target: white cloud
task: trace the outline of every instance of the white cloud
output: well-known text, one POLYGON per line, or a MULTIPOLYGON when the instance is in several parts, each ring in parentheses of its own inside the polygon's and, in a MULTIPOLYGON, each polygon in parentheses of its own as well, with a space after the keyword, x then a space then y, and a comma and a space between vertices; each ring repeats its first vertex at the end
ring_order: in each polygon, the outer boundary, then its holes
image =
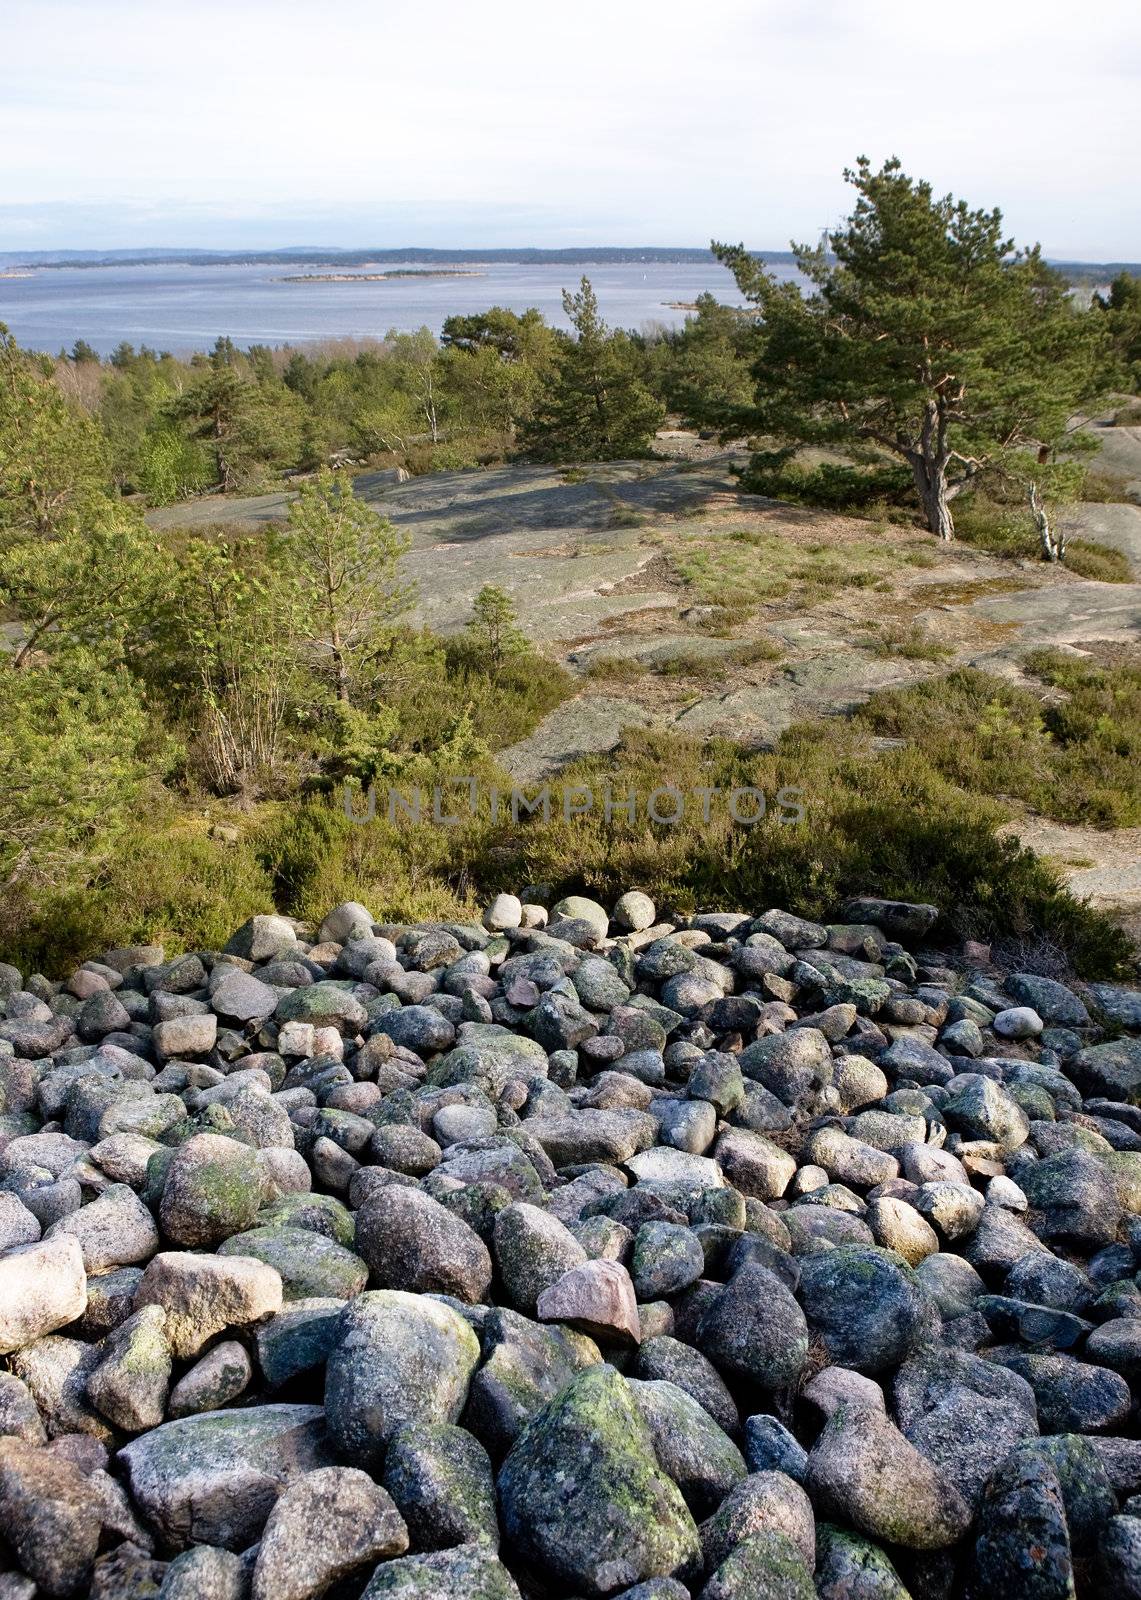
POLYGON ((562 8, 526 0, 434 0, 430 6, 372 0, 3 0, 5 47, 0 68, 0 246, 84 244, 405 243, 703 243, 713 234, 773 248, 815 234, 847 208, 840 170, 863 151, 876 160, 897 151, 912 170, 978 204, 1002 204, 1013 232, 1063 256, 1141 258, 1135 167, 1141 27, 1132 0, 1107 0, 1086 16, 1061 0, 960 0, 940 16, 908 0, 589 0, 562 8))

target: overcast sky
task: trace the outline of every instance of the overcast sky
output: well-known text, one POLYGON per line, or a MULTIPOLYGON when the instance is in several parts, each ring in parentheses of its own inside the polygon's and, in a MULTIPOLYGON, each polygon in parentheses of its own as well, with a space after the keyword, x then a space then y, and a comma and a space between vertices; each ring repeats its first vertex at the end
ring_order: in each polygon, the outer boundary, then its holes
POLYGON ((1141 259, 1141 7, 1133 0, 946 0, 572 0, 398 0, 0 0, 0 250, 149 246, 706 244, 711 235, 768 249, 816 236, 848 207, 841 171, 859 155, 900 155, 907 169, 978 204, 1001 204, 1015 236, 1068 259, 1141 259))

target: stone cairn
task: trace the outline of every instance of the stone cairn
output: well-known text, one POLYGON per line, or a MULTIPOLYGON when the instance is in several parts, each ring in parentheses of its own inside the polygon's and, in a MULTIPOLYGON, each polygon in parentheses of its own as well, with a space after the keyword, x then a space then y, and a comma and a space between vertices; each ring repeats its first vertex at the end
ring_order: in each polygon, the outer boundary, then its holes
POLYGON ((996 969, 985 946, 940 944, 936 908, 861 898, 823 926, 779 910, 672 915, 634 891, 613 906, 534 891, 497 897, 479 924, 378 925, 362 904, 341 904, 315 932, 278 915, 254 916, 220 952, 108 951, 59 983, 0 967, 0 1600, 89 1595, 99 1600, 308 1600, 322 1595, 410 1600, 812 1600, 1008 1600, 1141 1595, 1141 1451, 1134 1384, 1141 1383, 1141 992, 996 969))

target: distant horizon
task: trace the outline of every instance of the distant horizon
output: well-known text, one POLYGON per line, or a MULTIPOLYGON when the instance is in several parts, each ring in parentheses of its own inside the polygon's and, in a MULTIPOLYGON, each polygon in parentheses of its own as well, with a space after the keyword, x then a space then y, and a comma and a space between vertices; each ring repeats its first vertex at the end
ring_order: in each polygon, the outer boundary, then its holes
MULTIPOLYGON (((216 258, 223 262, 259 261, 274 257, 351 258, 346 264, 380 261, 394 262, 419 259, 502 262, 524 258, 565 264, 621 256, 662 260, 706 258, 712 254, 710 245, 683 245, 595 243, 590 245, 353 245, 295 242, 286 244, 205 246, 183 245, 56 246, 31 251, 0 247, 0 270, 20 265, 49 266, 67 260, 127 265, 153 260, 173 264, 184 258, 216 258)), ((1060 254, 1043 249, 1044 258, 1054 266, 1106 267, 1141 271, 1141 259, 1116 258, 1093 254, 1060 254)), ((757 259, 792 261, 796 251, 789 247, 746 246, 757 259)))

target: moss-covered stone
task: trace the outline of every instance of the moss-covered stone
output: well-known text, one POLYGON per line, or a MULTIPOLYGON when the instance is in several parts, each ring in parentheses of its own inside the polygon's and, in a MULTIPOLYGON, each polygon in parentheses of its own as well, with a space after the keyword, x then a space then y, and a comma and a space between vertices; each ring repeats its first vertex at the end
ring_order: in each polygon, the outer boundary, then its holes
POLYGON ((526 1558, 534 1561, 559 1582, 590 1596, 604 1596, 624 1585, 695 1568, 701 1557, 697 1529, 678 1488, 658 1467, 651 1436, 625 1380, 612 1368, 603 1364, 581 1374, 527 1424, 504 1464, 498 1482, 504 1533, 526 1558))
POLYGON ((212 1246, 252 1225, 264 1196, 264 1177, 255 1152, 232 1138, 214 1134, 198 1134, 181 1146, 170 1163, 159 1209, 161 1224, 166 1235, 177 1243, 194 1248, 212 1246))
POLYGON ((351 1251, 322 1234, 306 1228, 274 1225, 258 1227, 230 1237, 219 1247, 219 1255, 251 1256, 275 1268, 281 1276, 285 1301, 329 1297, 348 1300, 362 1292, 368 1280, 368 1269, 365 1263, 351 1251))

